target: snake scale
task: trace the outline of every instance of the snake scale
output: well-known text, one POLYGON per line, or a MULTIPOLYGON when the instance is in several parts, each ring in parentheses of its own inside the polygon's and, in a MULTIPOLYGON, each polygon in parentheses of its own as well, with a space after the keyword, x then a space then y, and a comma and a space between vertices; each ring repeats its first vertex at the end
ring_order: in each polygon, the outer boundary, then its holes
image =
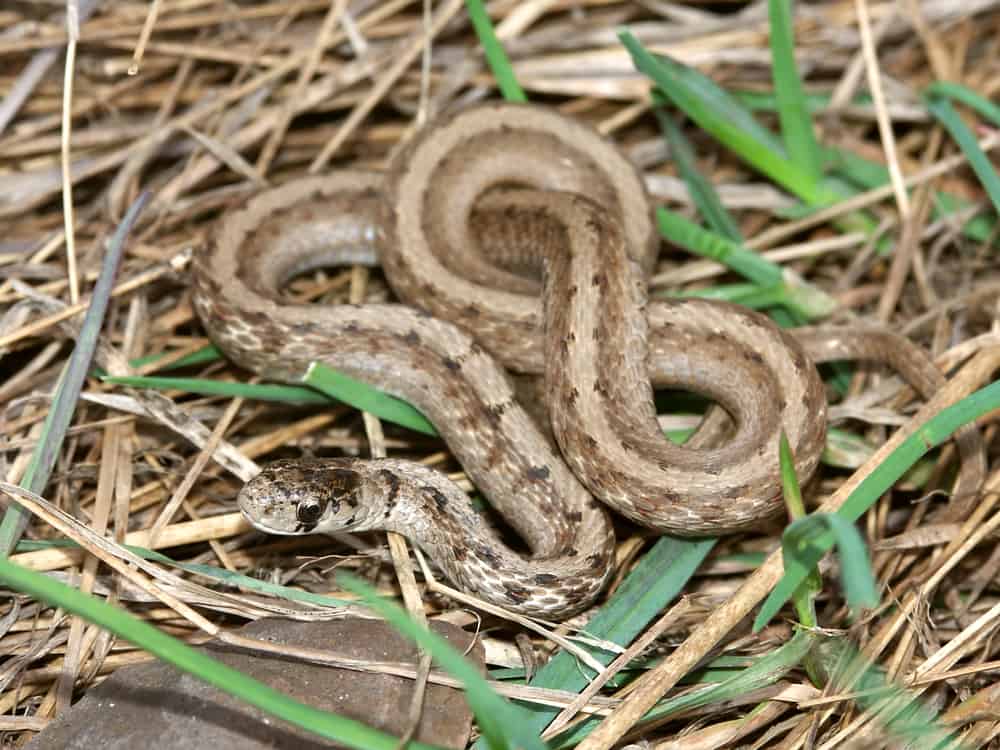
POLYGON ((802 482, 814 472, 826 434, 826 397, 813 361, 836 358, 888 359, 923 394, 934 390, 941 377, 918 347, 882 330, 808 329, 791 336, 754 311, 705 300, 648 301, 645 282, 659 250, 652 210, 641 176, 614 145, 584 125, 541 106, 489 103, 468 108, 433 122, 400 151, 385 174, 357 170, 301 179, 262 193, 225 217, 193 267, 194 306, 212 338, 233 361, 269 379, 297 382, 315 360, 412 403, 432 422, 474 483, 531 549, 528 555, 511 550, 456 486, 440 473, 406 460, 345 458, 282 460, 269 465, 239 493, 240 510, 260 529, 279 534, 384 529, 408 535, 460 588, 514 611, 557 620, 585 608, 596 598, 612 572, 614 536, 605 505, 641 524, 680 536, 716 535, 752 529, 781 510, 777 444, 781 428, 786 431, 802 482), (401 304, 297 305, 282 297, 281 287, 293 276, 320 266, 380 262, 401 304), (705 394, 721 405, 684 448, 665 441, 655 415, 653 387, 675 387, 705 394), (558 449, 517 401, 506 370, 544 375, 545 400, 558 449))

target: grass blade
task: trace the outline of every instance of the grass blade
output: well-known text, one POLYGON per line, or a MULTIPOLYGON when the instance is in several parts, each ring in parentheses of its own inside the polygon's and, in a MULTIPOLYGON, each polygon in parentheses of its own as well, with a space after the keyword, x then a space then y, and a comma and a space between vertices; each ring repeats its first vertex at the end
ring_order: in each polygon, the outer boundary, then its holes
MULTIPOLYGON (((715 539, 694 540, 662 537, 648 550, 614 593, 583 630, 585 634, 626 646, 680 593, 716 543, 715 539)), ((565 652, 559 652, 535 674, 530 684, 536 687, 555 688, 578 692, 590 681, 576 658, 565 652)), ((530 714, 524 723, 526 731, 539 735, 559 712, 554 708, 532 705, 525 708, 530 714)), ((594 650, 593 655, 602 664, 608 664, 616 655, 594 650)), ((477 750, 486 750, 481 740, 475 746, 477 750)))
POLYGON ((964 153, 969 164, 985 189, 996 211, 1000 214, 1000 178, 986 155, 980 147, 974 135, 961 119, 957 112, 948 100, 940 97, 928 97, 925 102, 928 109, 949 133, 964 153))
MULTIPOLYGON (((111 241, 82 324, 79 337, 58 385, 36 449, 22 481, 22 487, 37 494, 44 490, 56 461, 76 406, 84 382, 88 374, 109 301, 114 279, 123 256, 126 240, 137 217, 151 197, 151 193, 143 192, 133 203, 117 228, 111 241)), ((31 514, 17 505, 11 505, 5 513, 0 528, 0 557, 8 558, 27 525, 31 514)))
MULTIPOLYGON (((300 702, 192 648, 128 613, 41 574, 23 568, 5 559, 0 559, 0 581, 11 587, 87 620, 151 653, 163 661, 261 709, 270 714, 322 737, 362 750, 395 750, 398 746, 398 739, 353 720, 318 710, 300 702)), ((434 746, 421 743, 411 743, 412 747, 424 750, 433 750, 434 746)))
POLYGON ((364 604, 383 618, 398 631, 418 644, 422 649, 431 654, 440 666, 464 684, 467 700, 476 716, 478 727, 491 750, 505 750, 509 748, 522 748, 526 750, 545 750, 545 745, 536 734, 526 729, 524 710, 498 696, 475 668, 443 639, 416 622, 399 606, 378 596, 372 588, 353 576, 342 573, 337 575, 337 581, 344 588, 358 595, 364 604))
POLYGON ((328 404, 330 399, 326 396, 308 387, 273 384, 261 384, 214 380, 203 378, 192 378, 157 376, 107 376, 100 378, 103 382, 137 388, 149 388, 159 390, 175 390, 204 395, 218 395, 227 397, 298 404, 328 404))
POLYGON ((523 102, 527 101, 527 97, 517 81, 506 53, 496 36, 493 26, 482 0, 466 0, 466 5, 469 17, 485 55, 488 64, 497 82, 498 87, 503 97, 508 101, 523 102))
POLYGON ((698 125, 759 171, 812 205, 831 203, 838 198, 813 180, 808 172, 789 159, 782 145, 768 130, 764 128, 734 99, 705 76, 665 57, 655 56, 647 50, 626 29, 619 32, 619 39, 632 56, 635 67, 654 81, 661 92, 698 125))
POLYGON ((660 207, 656 214, 661 235, 691 252, 723 264, 760 286, 773 288, 779 285, 784 293, 780 303, 808 319, 820 318, 830 314, 837 306, 837 302, 817 288, 803 282, 757 254, 726 238, 700 227, 679 214, 660 207))
POLYGON ((937 81, 928 86, 925 90, 925 95, 934 98, 950 98, 964 104, 1000 128, 1000 107, 972 90, 960 84, 948 81, 937 81))
POLYGON ((103 382, 139 388, 154 388, 160 390, 177 390, 199 394, 299 404, 324 404, 334 400, 376 415, 382 419, 430 436, 438 435, 433 425, 414 407, 369 385, 338 372, 320 363, 314 363, 303 380, 304 386, 273 384, 254 384, 206 379, 157 376, 104 376, 103 382))
POLYGON ((437 434, 432 424, 415 408, 408 403, 334 370, 320 363, 313 362, 302 382, 322 392, 328 396, 386 420, 424 434, 433 436, 437 434))
MULTIPOLYGON (((883 165, 869 160, 850 152, 835 148, 825 148, 824 153, 828 171, 866 190, 876 189, 890 183, 888 169, 883 165)), ((965 236, 979 242, 996 242, 994 231, 996 222, 992 217, 982 216, 974 216, 965 222, 961 230, 965 236)), ((964 198, 940 191, 934 193, 933 214, 936 220, 969 208, 973 204, 964 198)))
MULTIPOLYGON (((823 538, 827 533, 831 535, 838 549, 841 566, 841 581, 849 607, 854 612, 878 606, 879 598, 866 547, 860 534, 852 522, 836 514, 819 513, 796 520, 786 528, 782 536, 782 550, 785 570, 795 576, 802 576, 805 581, 816 571, 815 563, 809 564, 813 558, 814 542, 823 538)), ((775 615, 782 605, 776 588, 762 605, 754 624, 755 632, 760 630, 775 615)))
POLYGON ((672 242, 677 243, 690 252, 710 259, 722 264, 756 284, 766 287, 773 287, 782 283, 782 269, 755 253, 744 248, 736 241, 731 240, 701 227, 676 212, 660 207, 655 214, 661 234, 672 242))
POLYGON ((794 24, 790 0, 769 0, 770 41, 774 87, 782 136, 788 157, 801 167, 815 185, 822 181, 822 156, 813 128, 810 114, 797 68, 794 53, 794 24))
MULTIPOLYGON (((223 357, 222 352, 212 343, 207 345, 159 368, 161 370, 170 370, 205 364, 217 361, 223 357)), ((143 367, 164 358, 171 353, 168 351, 137 358, 129 362, 130 367, 135 368, 143 367)))
MULTIPOLYGON (((698 170, 694 153, 689 142, 672 118, 663 107, 654 107, 654 112, 670 148, 670 154, 684 180, 693 201, 703 219, 713 231, 736 242, 743 239, 736 222, 725 208, 713 186, 698 170)), ((662 98, 659 94, 653 98, 662 98)))
MULTIPOLYGON (((865 478, 835 514, 852 524, 865 512, 904 474, 924 455, 947 440, 960 427, 995 409, 1000 408, 1000 381, 996 381, 943 410, 906 438, 900 446, 865 478)), ((829 530, 812 539, 807 549, 800 551, 796 568, 785 572, 767 600, 770 605, 766 614, 762 608, 754 624, 755 631, 761 629, 788 599, 804 579, 806 574, 834 544, 834 536, 829 530)))
MULTIPOLYGON (((725 701, 774 684, 801 663, 815 643, 816 638, 811 632, 799 630, 795 633, 791 640, 756 660, 754 664, 717 684, 707 686, 661 702, 644 715, 640 721, 663 720, 673 714, 725 701)), ((577 744, 595 729, 601 721, 601 717, 591 717, 554 739, 551 744, 556 749, 568 748, 577 744)))

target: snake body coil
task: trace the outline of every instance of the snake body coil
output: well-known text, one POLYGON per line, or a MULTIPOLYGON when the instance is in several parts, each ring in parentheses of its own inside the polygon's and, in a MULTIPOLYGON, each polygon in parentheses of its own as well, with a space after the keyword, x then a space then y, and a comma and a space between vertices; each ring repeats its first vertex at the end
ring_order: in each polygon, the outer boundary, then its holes
POLYGON ((825 434, 826 404, 822 383, 802 346, 762 316, 732 305, 696 300, 648 303, 645 277, 657 253, 651 210, 640 176, 613 146, 594 132, 549 110, 527 105, 489 104, 462 111, 427 128, 397 158, 386 176, 356 170, 301 180, 264 193, 224 219, 207 252, 195 258, 194 304, 212 337, 232 360, 269 378, 296 382, 316 360, 414 404, 434 424, 471 479, 531 548, 530 557, 514 553, 469 507, 464 494, 438 473, 405 461, 340 459, 272 463, 240 493, 241 510, 260 528, 282 534, 384 528, 402 532, 422 547, 457 584, 483 598, 522 613, 561 618, 585 607, 597 596, 610 574, 614 539, 608 517, 594 497, 642 524, 678 535, 706 535, 748 530, 780 510, 777 435, 785 429, 803 482, 814 471, 825 434), (311 268, 345 262, 374 263, 377 256, 402 304, 301 306, 282 300, 280 287, 291 277, 311 268), (695 448, 673 446, 662 437, 652 400, 652 385, 691 389, 714 398, 733 420, 730 438, 719 447, 707 447, 709 427, 693 438, 695 448), (561 456, 519 405, 501 363, 517 371, 545 374, 547 404, 561 456), (541 269, 543 283, 525 273, 541 269))

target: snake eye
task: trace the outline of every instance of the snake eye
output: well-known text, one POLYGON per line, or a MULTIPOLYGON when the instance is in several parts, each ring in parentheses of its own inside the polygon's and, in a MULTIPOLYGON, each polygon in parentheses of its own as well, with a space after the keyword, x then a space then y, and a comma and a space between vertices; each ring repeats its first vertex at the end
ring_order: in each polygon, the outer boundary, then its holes
POLYGON ((316 500, 309 500, 299 503, 296 509, 296 515, 299 522, 310 525, 315 525, 318 521, 323 511, 322 505, 316 500))

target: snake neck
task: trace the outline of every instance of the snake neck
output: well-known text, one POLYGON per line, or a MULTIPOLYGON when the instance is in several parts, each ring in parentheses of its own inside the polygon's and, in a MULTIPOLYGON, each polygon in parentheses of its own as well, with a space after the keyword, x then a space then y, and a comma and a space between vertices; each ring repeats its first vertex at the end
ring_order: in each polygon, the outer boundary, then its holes
MULTIPOLYGON (((463 491, 437 471, 403 460, 380 459, 357 462, 357 469, 363 477, 358 512, 367 521, 351 528, 358 530, 386 530, 403 534, 418 546, 459 586, 486 600, 528 615, 550 617, 557 611, 560 618, 584 609, 602 589, 610 573, 614 541, 608 525, 589 524, 589 528, 575 518, 572 542, 555 552, 536 557, 522 554, 511 549, 484 514, 476 511, 463 491)), ((322 524, 315 530, 328 532, 339 530, 322 524)))

